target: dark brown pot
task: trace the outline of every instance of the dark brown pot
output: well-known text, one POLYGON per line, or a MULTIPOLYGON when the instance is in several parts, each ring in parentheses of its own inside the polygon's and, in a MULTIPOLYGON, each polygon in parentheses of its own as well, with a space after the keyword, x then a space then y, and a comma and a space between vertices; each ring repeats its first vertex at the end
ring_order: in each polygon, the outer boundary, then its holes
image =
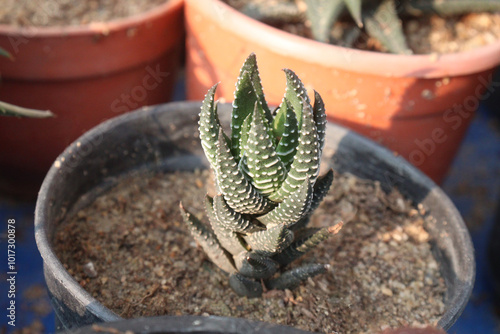
POLYGON ((0 190, 8 188, 12 191, 21 191, 26 186, 37 190, 43 177, 56 157, 70 143, 90 128, 106 119, 142 106, 158 104, 170 100, 182 56, 184 41, 183 10, 183 0, 171 0, 145 13, 104 23, 72 27, 40 27, 20 28, 0 24, 0 46, 13 55, 13 61, 0 57, 0 100, 37 109, 48 109, 56 114, 56 118, 43 120, 7 118, 0 119, 0 174, 3 179, 0 183, 0 190))

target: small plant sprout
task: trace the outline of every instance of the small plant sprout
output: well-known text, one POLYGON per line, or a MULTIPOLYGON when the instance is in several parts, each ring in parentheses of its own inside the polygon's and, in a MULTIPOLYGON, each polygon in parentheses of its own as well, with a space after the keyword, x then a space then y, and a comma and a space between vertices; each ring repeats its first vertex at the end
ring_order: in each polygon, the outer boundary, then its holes
POLYGON ((238 295, 250 297, 260 297, 264 289, 292 289, 308 278, 327 271, 327 266, 322 264, 308 264, 286 270, 289 264, 341 229, 342 223, 326 228, 307 228, 309 218, 328 191, 333 180, 333 170, 319 177, 319 168, 325 137, 326 117, 323 101, 316 91, 313 106, 300 79, 289 69, 284 70, 287 84, 285 95, 279 107, 272 111, 266 103, 258 71, 255 54, 251 54, 244 63, 237 81, 232 112, 230 137, 225 134, 218 119, 217 104, 214 100, 217 84, 209 89, 202 104, 199 123, 201 144, 215 174, 219 194, 213 197, 206 195, 205 202, 211 229, 181 206, 182 215, 192 234, 214 264, 230 275, 229 284, 238 295))

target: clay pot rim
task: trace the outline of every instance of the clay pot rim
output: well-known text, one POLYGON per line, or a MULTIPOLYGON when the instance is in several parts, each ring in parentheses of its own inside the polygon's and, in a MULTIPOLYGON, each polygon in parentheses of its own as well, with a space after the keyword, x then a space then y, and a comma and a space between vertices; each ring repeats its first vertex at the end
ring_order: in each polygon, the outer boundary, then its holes
POLYGON ((31 38, 44 38, 57 37, 61 35, 66 36, 79 36, 101 34, 107 34, 126 29, 132 26, 136 26, 146 21, 157 18, 177 7, 184 6, 184 0, 168 0, 160 5, 152 8, 144 12, 126 17, 114 19, 104 22, 92 22, 87 24, 74 26, 38 26, 22 27, 5 24, 0 24, 0 34, 4 35, 19 36, 28 36, 31 38))
POLYGON ((494 67, 500 64, 500 39, 494 43, 471 50, 456 53, 417 55, 401 55, 353 49, 319 42, 285 32, 256 20, 245 15, 219 0, 200 1, 196 0, 186 0, 187 7, 192 6, 212 17, 215 22, 222 26, 229 26, 234 33, 259 45, 269 45, 274 52, 298 59, 307 59, 312 63, 317 63, 329 68, 338 68, 349 71, 389 77, 404 77, 437 78, 464 75, 481 72, 494 67))

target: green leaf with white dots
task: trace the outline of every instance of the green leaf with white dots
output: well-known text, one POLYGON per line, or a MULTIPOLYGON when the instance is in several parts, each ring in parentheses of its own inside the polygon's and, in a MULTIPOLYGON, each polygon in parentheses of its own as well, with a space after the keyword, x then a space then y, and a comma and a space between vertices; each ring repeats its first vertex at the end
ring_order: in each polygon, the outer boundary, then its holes
POLYGON ((315 98, 313 109, 314 120, 316 125, 317 132, 319 145, 319 149, 321 153, 324 147, 326 130, 327 121, 324 103, 319 93, 314 90, 314 94, 315 98))
POLYGON ((318 138, 316 126, 313 117, 311 105, 304 101, 303 125, 300 131, 298 147, 293 161, 285 180, 279 190, 268 197, 274 202, 281 202, 292 193, 308 178, 312 184, 314 184, 318 175, 320 160, 320 155, 318 138))
POLYGON ((307 92, 302 82, 298 77, 292 70, 288 69, 284 69, 286 77, 286 90, 284 99, 286 99, 296 114, 296 118, 299 122, 298 129, 301 129, 302 123, 303 104, 305 103, 310 104, 310 100, 307 94, 307 92))
POLYGON ((277 253, 282 251, 284 248, 288 247, 293 240, 293 232, 286 228, 283 223, 278 225, 273 225, 269 227, 265 230, 256 232, 244 237, 245 240, 252 249, 252 251, 256 252, 261 255, 269 256, 277 253))
POLYGON ((222 246, 230 253, 233 255, 248 251, 247 250, 244 243, 240 237, 235 232, 228 229, 220 221, 215 214, 213 207, 213 199, 207 195, 205 199, 205 207, 208 218, 212 228, 218 240, 222 246))
POLYGON ((203 100, 199 117, 199 128, 201 144, 206 156, 215 171, 216 155, 216 149, 219 132, 219 122, 217 114, 217 108, 214 99, 215 92, 218 84, 211 87, 203 100))
POLYGON ((232 155, 221 129, 220 130, 217 144, 216 155, 216 171, 217 183, 220 191, 223 195, 226 202, 232 209, 242 214, 261 214, 267 212, 273 208, 274 204, 258 192, 246 178, 238 167, 236 160, 232 155))
POLYGON ((310 183, 308 178, 306 178, 298 189, 289 196, 284 199, 278 206, 268 213, 258 218, 260 222, 267 226, 273 224, 282 224, 288 228, 301 219, 304 215, 308 213, 311 201, 313 195, 312 186, 310 183))
POLYGON ((280 116, 280 120, 283 119, 283 124, 276 125, 275 128, 279 128, 279 142, 276 148, 276 151, 280 159, 283 163, 287 171, 288 171, 293 160, 297 148, 299 135, 298 124, 295 113, 293 111, 290 107, 285 97, 282 103, 279 111, 276 117, 280 116))
POLYGON ((235 264, 237 269, 239 273, 245 276, 250 278, 261 279, 266 279, 272 276, 276 272, 279 267, 276 261, 273 260, 268 257, 259 255, 259 254, 252 252, 247 252, 245 253, 241 253, 235 256, 235 264))
POLYGON ((224 228, 231 231, 239 233, 245 233, 255 231, 259 228, 249 219, 243 215, 233 210, 226 202, 222 195, 216 195, 213 201, 213 207, 215 215, 217 219, 224 228))
POLYGON ((246 173, 251 179, 252 185, 262 194, 267 195, 275 192, 280 186, 284 179, 286 170, 277 153, 273 143, 273 139, 270 134, 270 130, 261 112, 258 104, 256 103, 247 140, 243 148, 245 153, 246 173))
POLYGON ((269 123, 272 119, 271 113, 265 99, 257 66, 255 54, 252 53, 245 61, 240 71, 234 95, 233 109, 231 123, 231 128, 232 132, 231 137, 231 150, 236 157, 240 157, 240 138, 242 131, 242 125, 247 116, 253 112, 255 104, 259 103, 263 109, 269 123))
POLYGON ((231 261, 229 256, 217 239, 214 233, 211 231, 193 215, 189 212, 180 204, 180 209, 183 219, 187 225, 193 237, 203 249, 213 263, 226 272, 231 273, 235 272, 235 269, 231 261))
POLYGON ((337 234, 344 224, 339 223, 334 226, 320 229, 311 229, 315 233, 307 234, 298 240, 296 240, 288 247, 281 252, 273 256, 273 260, 277 261, 283 268, 300 257, 309 251, 313 249, 322 242, 327 239, 332 235, 337 234))

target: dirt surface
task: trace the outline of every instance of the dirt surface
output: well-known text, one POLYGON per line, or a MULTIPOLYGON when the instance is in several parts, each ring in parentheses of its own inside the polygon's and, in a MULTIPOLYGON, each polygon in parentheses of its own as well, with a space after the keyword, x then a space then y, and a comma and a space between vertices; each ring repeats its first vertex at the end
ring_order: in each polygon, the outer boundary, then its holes
POLYGON ((307 330, 331 333, 365 333, 402 325, 435 324, 444 311, 443 297, 446 289, 437 264, 431 253, 428 234, 423 227, 426 219, 434 219, 421 208, 415 209, 395 190, 388 194, 383 192, 378 183, 360 180, 348 175, 337 176, 330 192, 313 217, 311 226, 329 226, 340 218, 346 223, 340 233, 324 243, 295 263, 329 263, 332 267, 326 274, 310 279, 293 291, 267 291, 262 298, 249 299, 237 296, 228 286, 227 277, 211 263, 190 236, 180 216, 178 202, 182 198, 183 205, 206 222, 202 201, 206 192, 207 170, 193 173, 130 176, 59 227, 55 237, 55 248, 63 264, 82 286, 106 306, 125 318, 144 316, 193 314, 242 317, 294 326, 307 330))
POLYGON ((122 18, 145 12, 169 0, 88 0, 84 1, 66 0, 0 0, 0 24, 5 24, 17 26, 75 26, 87 24, 94 22, 106 22, 115 19, 122 18))
MULTIPOLYGON (((444 18, 437 15, 426 15, 416 18, 410 17, 402 19, 406 41, 415 54, 450 53, 465 51, 493 43, 500 38, 500 13, 478 13, 444 18)), ((375 51, 384 51, 379 42, 357 26, 347 14, 333 25, 330 35, 331 44, 352 48, 375 51)), ((308 38, 312 38, 311 25, 306 18, 305 12, 307 7, 304 0, 289 0, 296 3, 297 12, 283 16, 283 19, 279 19, 275 16, 266 17, 262 20, 268 24, 291 33, 308 38)), ((244 11, 248 8, 253 8, 251 3, 260 2, 265 3, 267 7, 273 3, 266 0, 223 0, 236 9, 244 11)), ((248 10, 249 16, 259 17, 254 10, 248 10)))

